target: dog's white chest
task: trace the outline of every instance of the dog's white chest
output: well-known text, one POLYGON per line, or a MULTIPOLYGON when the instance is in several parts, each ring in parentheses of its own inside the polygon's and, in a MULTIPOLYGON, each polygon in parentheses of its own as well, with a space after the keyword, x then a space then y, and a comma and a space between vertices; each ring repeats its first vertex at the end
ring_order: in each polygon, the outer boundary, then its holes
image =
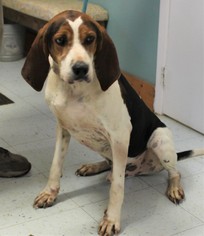
MULTIPOLYGON (((45 92, 46 99, 50 108, 55 115, 61 127, 65 129, 77 140, 84 145, 104 156, 110 159, 112 158, 111 146, 110 144, 111 140, 118 140, 119 143, 125 132, 130 132, 131 130, 130 118, 126 107, 122 99, 118 83, 113 84, 106 92, 101 91, 99 84, 96 80, 91 83, 76 83, 76 85, 69 85, 63 82, 51 71, 47 81, 47 84, 45 92)), ((129 143, 129 134, 126 138, 125 142, 129 143)))
POLYGON ((96 105, 98 101, 87 101, 87 99, 79 96, 75 98, 66 96, 60 89, 60 93, 52 91, 52 94, 46 94, 46 99, 48 103, 50 108, 57 118, 60 125, 70 133, 72 137, 73 137, 77 140, 82 144, 108 158, 111 158, 111 151, 109 141, 108 139, 109 135, 104 123, 103 113, 101 115, 101 108, 97 109, 100 105, 96 105), (95 104, 95 106, 92 105, 95 104))
POLYGON ((110 145, 108 139, 108 134, 101 119, 100 114, 96 114, 96 112, 88 106, 81 102, 75 101, 77 102, 72 102, 65 107, 61 107, 55 106, 54 111, 58 118, 61 125, 64 129, 68 130, 70 134, 82 144, 99 153, 105 156, 110 157, 111 154, 110 149, 110 145))

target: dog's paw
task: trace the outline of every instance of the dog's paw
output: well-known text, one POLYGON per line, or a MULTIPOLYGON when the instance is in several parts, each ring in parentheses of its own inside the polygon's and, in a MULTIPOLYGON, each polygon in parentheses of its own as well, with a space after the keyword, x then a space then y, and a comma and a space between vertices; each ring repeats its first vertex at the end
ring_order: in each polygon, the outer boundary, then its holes
POLYGON ((99 226, 98 233, 101 236, 107 236, 118 235, 120 231, 120 222, 116 220, 112 220, 108 218, 106 212, 104 216, 104 217, 99 226))
POLYGON ((42 192, 35 198, 33 206, 35 208, 45 208, 49 207, 53 205, 56 199, 58 194, 58 190, 53 190, 49 191, 44 191, 42 192))
POLYGON ((78 176, 89 176, 94 175, 98 173, 98 169, 96 169, 96 165, 92 164, 84 164, 86 165, 82 165, 79 169, 76 169, 78 170, 74 173, 78 176))
POLYGON ((175 204, 180 204, 178 203, 182 202, 185 197, 184 191, 183 190, 181 186, 177 187, 178 186, 169 186, 167 190, 167 196, 171 202, 172 201, 175 204))

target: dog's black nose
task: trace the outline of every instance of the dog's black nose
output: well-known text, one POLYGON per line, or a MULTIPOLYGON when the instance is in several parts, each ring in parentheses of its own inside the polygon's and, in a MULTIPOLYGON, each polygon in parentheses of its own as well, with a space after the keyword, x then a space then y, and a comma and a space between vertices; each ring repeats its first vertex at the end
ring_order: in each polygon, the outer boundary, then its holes
POLYGON ((86 63, 79 61, 80 62, 76 62, 72 67, 73 72, 75 76, 76 81, 78 79, 85 79, 89 69, 89 67, 86 63))

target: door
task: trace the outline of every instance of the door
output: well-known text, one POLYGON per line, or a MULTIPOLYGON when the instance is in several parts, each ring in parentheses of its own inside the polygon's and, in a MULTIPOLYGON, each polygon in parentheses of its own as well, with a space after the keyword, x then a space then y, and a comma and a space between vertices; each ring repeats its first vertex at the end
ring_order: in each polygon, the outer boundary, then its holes
MULTIPOLYGON (((162 8, 162 3, 160 10, 163 11, 168 12, 168 20, 166 17, 166 25, 161 29, 163 33, 166 32, 166 38, 162 43, 161 39, 160 41, 164 46, 158 45, 159 48, 163 47, 163 62, 161 58, 161 52, 158 51, 158 63, 156 88, 155 111, 159 110, 163 113, 173 118, 202 133, 204 133, 204 0, 169 0, 167 5, 165 5, 166 9, 162 8), (160 107, 158 107, 158 99, 162 99, 162 103, 160 102, 160 107), (159 92, 159 97, 157 97, 157 90, 163 90, 159 92)), ((162 22, 162 15, 160 11, 160 20, 162 22)))

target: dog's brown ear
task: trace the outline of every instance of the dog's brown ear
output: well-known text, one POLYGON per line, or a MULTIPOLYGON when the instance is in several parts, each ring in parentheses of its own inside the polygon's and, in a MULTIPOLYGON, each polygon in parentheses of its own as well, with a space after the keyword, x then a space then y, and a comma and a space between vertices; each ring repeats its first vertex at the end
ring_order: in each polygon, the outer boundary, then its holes
POLYGON ((99 81, 101 87, 103 91, 107 90, 119 77, 121 73, 120 70, 119 63, 116 50, 114 45, 112 41, 106 32, 101 26, 100 28, 100 34, 101 32, 100 42, 95 55, 95 68, 97 77, 99 81))
POLYGON ((40 29, 33 43, 29 52, 28 53, 26 60, 22 69, 21 73, 23 77, 34 89, 38 91, 42 90, 42 88, 48 74, 49 70, 48 52, 44 45, 44 41, 43 37, 45 32, 47 28, 46 24, 42 29, 40 29))

